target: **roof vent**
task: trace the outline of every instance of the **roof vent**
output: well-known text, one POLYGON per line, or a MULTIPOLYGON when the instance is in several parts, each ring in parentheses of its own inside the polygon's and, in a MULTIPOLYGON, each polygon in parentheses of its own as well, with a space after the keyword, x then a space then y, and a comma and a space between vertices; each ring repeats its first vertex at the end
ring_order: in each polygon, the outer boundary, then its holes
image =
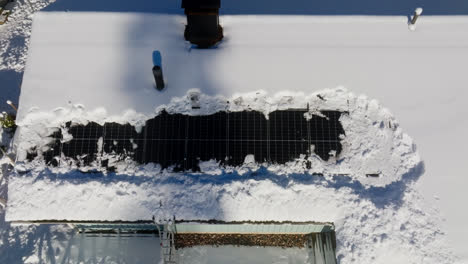
POLYGON ((187 19, 187 23, 184 34, 185 39, 191 43, 196 45, 200 48, 208 48, 214 45, 223 38, 223 30, 219 23, 219 16, 220 0, 182 0, 182 8, 184 8, 187 19))

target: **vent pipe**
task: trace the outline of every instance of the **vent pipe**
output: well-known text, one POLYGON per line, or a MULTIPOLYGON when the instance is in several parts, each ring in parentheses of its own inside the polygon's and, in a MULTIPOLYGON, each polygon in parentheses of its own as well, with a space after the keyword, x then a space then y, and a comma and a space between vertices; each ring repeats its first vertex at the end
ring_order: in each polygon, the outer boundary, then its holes
POLYGON ((159 91, 160 90, 164 89, 165 85, 163 76, 162 67, 162 60, 161 55, 159 51, 155 50, 154 52, 153 50, 153 57, 152 55, 153 61, 153 65, 152 71, 155 79, 156 87, 159 91))
POLYGON ((219 23, 219 16, 220 0, 182 0, 182 8, 184 8, 187 19, 187 23, 184 34, 185 39, 191 43, 198 46, 198 48, 208 48, 214 45, 223 38, 223 30, 219 23))

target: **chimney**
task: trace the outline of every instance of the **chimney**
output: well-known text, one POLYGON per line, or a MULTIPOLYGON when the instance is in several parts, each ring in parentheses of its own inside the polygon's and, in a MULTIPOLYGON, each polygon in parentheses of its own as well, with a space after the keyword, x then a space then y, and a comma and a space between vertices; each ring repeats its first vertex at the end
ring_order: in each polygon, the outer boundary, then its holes
POLYGON ((220 0, 182 0, 182 8, 184 8, 187 19, 187 24, 185 28, 184 36, 187 41, 198 46, 198 48, 208 48, 214 45, 223 38, 223 30, 219 23, 219 16, 220 0))

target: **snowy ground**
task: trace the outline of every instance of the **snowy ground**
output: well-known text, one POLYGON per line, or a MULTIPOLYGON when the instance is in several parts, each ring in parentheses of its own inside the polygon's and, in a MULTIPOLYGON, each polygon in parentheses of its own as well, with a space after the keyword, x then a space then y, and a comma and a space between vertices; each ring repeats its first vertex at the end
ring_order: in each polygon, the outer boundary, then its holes
MULTIPOLYGON (((427 36, 426 42, 414 42, 398 43, 391 49, 389 57, 379 56, 382 47, 367 46, 371 56, 362 56, 355 48, 350 51, 357 54, 351 61, 362 60, 358 66, 346 63, 322 53, 331 47, 321 47, 310 61, 329 61, 324 64, 312 65, 308 72, 316 72, 320 80, 313 80, 317 87, 332 87, 339 84, 344 84, 358 93, 365 93, 372 97, 377 98, 396 115, 401 125, 415 140, 424 163, 418 165, 389 186, 366 189, 363 185, 340 178, 327 179, 307 178, 300 174, 285 176, 271 174, 263 168, 247 168, 244 174, 216 178, 213 182, 213 175, 180 175, 174 178, 164 174, 158 179, 149 179, 143 175, 138 180, 121 177, 115 180, 83 178, 81 182, 74 176, 58 180, 45 174, 43 192, 52 187, 59 188, 86 183, 85 192, 77 193, 75 197, 101 195, 102 199, 114 199, 121 196, 131 200, 141 189, 157 183, 169 196, 162 196, 158 191, 153 194, 154 201, 147 201, 149 207, 155 202, 172 197, 182 197, 195 205, 189 208, 181 207, 177 204, 170 205, 182 216, 215 217, 237 221, 239 216, 251 219, 278 218, 276 201, 281 197, 287 197, 280 208, 287 208, 281 215, 286 219, 305 217, 322 218, 326 221, 330 220, 330 214, 335 212, 334 221, 338 228, 338 256, 341 263, 453 263, 455 258, 447 247, 445 233, 447 229, 451 243, 448 247, 455 247, 458 255, 466 262, 466 214, 459 209, 463 207, 464 172, 463 151, 467 144, 457 139, 468 133, 466 120, 458 120, 467 114, 462 98, 467 96, 463 86, 467 81, 462 67, 456 67, 467 58, 466 22, 462 19, 455 19, 449 24, 437 19, 427 22, 428 32, 421 27, 420 35, 427 36), (449 223, 444 226, 437 207, 441 208, 449 223), (332 70, 349 74, 340 76, 323 74, 332 70), (329 203, 326 208, 308 208, 308 205, 329 203), (431 36, 431 30, 435 29, 445 37, 431 36), (197 215, 198 210, 209 208, 209 214, 197 215), (304 208, 309 209, 310 217, 301 213, 304 208), (314 196, 316 192, 324 193, 323 198, 314 196), (109 187, 109 193, 97 193, 109 187), (377 71, 362 71, 374 67, 377 71), (400 66, 398 70, 392 68, 395 64, 400 66), (297 200, 306 203, 298 205, 297 200), (446 32, 447 26, 452 31, 446 32), (444 179, 445 185, 439 184, 444 179)), ((53 255, 47 241, 59 240, 69 232, 57 227, 10 227, 9 223, 1 221, 0 240, 0 262, 23 263, 29 256, 32 264, 53 255)), ((17 12, 18 19, 0 32, 7 32, 1 40, 1 61, 0 78, 17 87, 6 91, 7 98, 17 100, 19 81, 23 71, 31 21, 22 17, 29 16, 28 12, 17 12)), ((16 179, 14 188, 19 189, 34 179, 25 177, 16 179)), ((155 209, 137 205, 145 210, 136 213, 142 217, 155 209)), ((28 195, 16 193, 16 202, 28 195)), ((31 188, 30 195, 37 195, 41 190, 31 188)), ((0 193, 5 196, 5 178, 0 193)), ((123 214, 129 212, 124 209, 115 212, 123 214)), ((242 57, 235 53, 228 58, 242 57)), ((52 103, 51 108, 64 105, 52 103)), ((229 80, 230 84, 236 84, 236 80, 229 80)), ((2 86, 2 99, 5 94, 2 86)), ((128 203, 129 211, 133 205, 128 203)), ((2 210, 0 217, 5 217, 2 210)))

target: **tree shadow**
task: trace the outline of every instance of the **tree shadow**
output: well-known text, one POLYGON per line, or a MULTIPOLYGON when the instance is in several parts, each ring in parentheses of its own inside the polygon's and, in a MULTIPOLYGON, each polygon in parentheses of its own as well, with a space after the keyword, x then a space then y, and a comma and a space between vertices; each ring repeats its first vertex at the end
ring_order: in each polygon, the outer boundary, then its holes
POLYGON ((2 245, 0 248, 0 263, 18 264, 23 263, 29 258, 37 259, 41 263, 55 263, 55 256, 52 245, 50 240, 51 236, 50 230, 48 225, 34 226, 12 226, 9 222, 5 222, 5 214, 4 211, 0 213, 0 230, 1 228, 0 236, 2 239, 2 245), (47 255, 41 255, 45 251, 47 255))
MULTIPOLYGON (((6 103, 7 100, 11 100, 14 105, 18 106, 18 102, 20 93, 20 89, 23 75, 23 72, 19 72, 12 70, 0 70, 0 85, 1 89, 0 98, 0 112, 14 113, 14 110, 8 105, 6 103)), ((5 52, 3 55, 7 54, 9 52, 5 52)), ((10 47, 8 45, 7 49, 10 47)))
MULTIPOLYGON (((0 263, 8 263, 10 264, 23 263, 30 257, 34 257, 36 255, 38 263, 56 263, 54 248, 52 245, 52 233, 49 225, 31 225, 15 226, 10 223, 5 221, 6 210, 0 207, 0 237, 1 241, 0 246, 0 263)), ((8 164, 2 164, 0 173, 4 176, 0 184, 0 196, 7 199, 8 195, 8 179, 11 173, 12 167, 8 164)))

